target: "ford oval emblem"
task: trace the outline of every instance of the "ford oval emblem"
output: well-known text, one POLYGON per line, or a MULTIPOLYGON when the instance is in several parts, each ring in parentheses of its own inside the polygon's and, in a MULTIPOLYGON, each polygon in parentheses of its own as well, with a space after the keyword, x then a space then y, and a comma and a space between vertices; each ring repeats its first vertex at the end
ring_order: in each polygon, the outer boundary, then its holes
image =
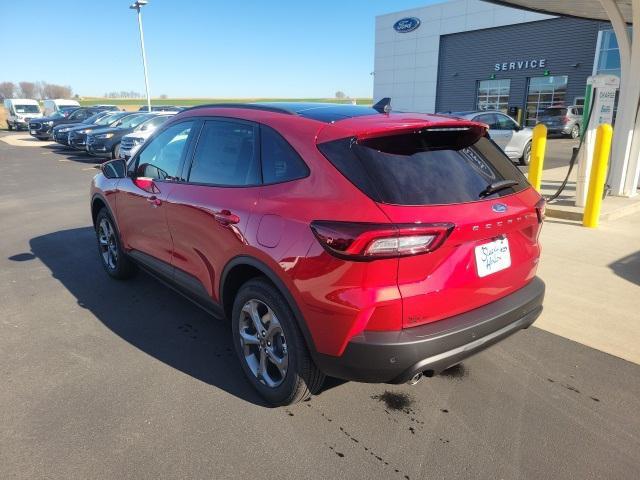
POLYGON ((495 203, 497 204, 492 205, 492 210, 497 213, 503 213, 507 211, 507 207, 505 204, 499 203, 495 203))
POLYGON ((398 20, 393 26, 394 30, 395 30, 399 33, 407 33, 416 30, 420 26, 421 22, 418 18, 414 17, 408 17, 398 20))

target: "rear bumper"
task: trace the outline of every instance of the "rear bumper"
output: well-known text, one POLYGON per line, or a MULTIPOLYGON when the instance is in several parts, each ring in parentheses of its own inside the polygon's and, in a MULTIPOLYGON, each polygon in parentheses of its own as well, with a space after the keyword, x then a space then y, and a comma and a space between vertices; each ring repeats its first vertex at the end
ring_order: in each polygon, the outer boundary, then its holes
POLYGON ((319 368, 327 375, 354 381, 382 383, 405 383, 416 374, 422 372, 429 376, 439 373, 522 329, 529 327, 541 313, 545 289, 543 281, 536 277, 523 288, 490 304, 450 318, 412 328, 394 332, 364 332, 353 338, 340 357, 318 354, 316 360, 319 368))
POLYGON ((549 134, 568 134, 570 133, 573 126, 574 125, 563 125, 561 126, 549 126, 548 125, 547 130, 549 134))

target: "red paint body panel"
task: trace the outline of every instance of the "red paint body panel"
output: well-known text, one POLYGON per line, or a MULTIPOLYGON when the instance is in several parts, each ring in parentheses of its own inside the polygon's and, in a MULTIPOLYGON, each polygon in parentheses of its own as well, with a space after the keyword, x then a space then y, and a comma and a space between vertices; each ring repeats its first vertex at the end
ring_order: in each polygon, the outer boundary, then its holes
POLYGON ((377 204, 350 183, 318 150, 317 143, 353 136, 361 138, 409 131, 430 126, 464 126, 477 124, 434 115, 408 114, 373 115, 348 119, 329 124, 293 115, 240 108, 203 108, 183 112, 165 124, 165 128, 188 117, 218 116, 248 120, 267 125, 279 132, 303 158, 311 173, 306 178, 278 184, 244 188, 227 188, 167 182, 157 182, 158 193, 146 192, 127 178, 114 183, 100 174, 94 180, 91 193, 105 199, 114 214, 126 249, 136 249, 169 263, 197 279, 214 301, 221 302, 221 275, 226 265, 237 256, 253 257, 269 267, 289 291, 302 315, 316 352, 339 356, 354 336, 364 331, 393 331, 442 319, 490 303, 522 287, 535 276, 540 250, 537 240, 540 227, 534 210, 540 196, 531 189, 499 199, 509 208, 506 213, 494 213, 491 208, 495 200, 443 206, 413 207, 377 204), (382 223, 449 222, 456 226, 442 246, 430 253, 408 257, 359 262, 336 258, 325 251, 311 231, 310 223, 315 220, 382 223), (485 278, 477 277, 473 248, 502 234, 507 236, 511 249, 512 267, 485 278), (238 223, 224 224, 215 216, 223 212, 237 216, 238 223), (151 195, 160 200, 160 205, 150 200, 151 195))

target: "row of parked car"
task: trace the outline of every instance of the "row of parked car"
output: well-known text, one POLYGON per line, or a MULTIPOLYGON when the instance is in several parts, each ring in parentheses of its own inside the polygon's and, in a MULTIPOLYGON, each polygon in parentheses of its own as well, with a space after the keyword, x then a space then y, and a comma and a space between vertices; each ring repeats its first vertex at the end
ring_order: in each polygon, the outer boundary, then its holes
POLYGON ((58 112, 52 116, 30 120, 28 126, 30 135, 41 140, 52 140, 61 145, 78 150, 84 151, 92 155, 114 158, 130 158, 145 141, 157 127, 161 125, 181 108, 173 107, 168 111, 156 106, 150 113, 145 107, 144 111, 131 112, 121 111, 116 107, 102 105, 98 106, 76 108, 69 112, 62 113, 58 112))

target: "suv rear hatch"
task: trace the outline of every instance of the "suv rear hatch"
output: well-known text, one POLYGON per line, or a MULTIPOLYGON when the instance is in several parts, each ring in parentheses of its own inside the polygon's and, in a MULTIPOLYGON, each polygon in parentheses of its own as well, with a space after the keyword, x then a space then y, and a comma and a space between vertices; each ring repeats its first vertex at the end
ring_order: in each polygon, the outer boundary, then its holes
POLYGON ((554 107, 543 110, 539 115, 538 120, 539 122, 549 126, 560 126, 565 124, 568 120, 568 109, 565 107, 554 107))
POLYGON ((374 201, 401 233, 411 234, 412 228, 427 234, 433 225, 433 245, 414 254, 404 251, 398 258, 397 283, 403 299, 403 328, 411 327, 443 319, 490 303, 511 293, 527 284, 535 275, 540 251, 538 241, 544 207, 539 194, 532 189, 522 174, 487 136, 484 125, 467 122, 456 125, 412 127, 409 131, 344 138, 319 144, 318 148, 341 173, 374 201))

